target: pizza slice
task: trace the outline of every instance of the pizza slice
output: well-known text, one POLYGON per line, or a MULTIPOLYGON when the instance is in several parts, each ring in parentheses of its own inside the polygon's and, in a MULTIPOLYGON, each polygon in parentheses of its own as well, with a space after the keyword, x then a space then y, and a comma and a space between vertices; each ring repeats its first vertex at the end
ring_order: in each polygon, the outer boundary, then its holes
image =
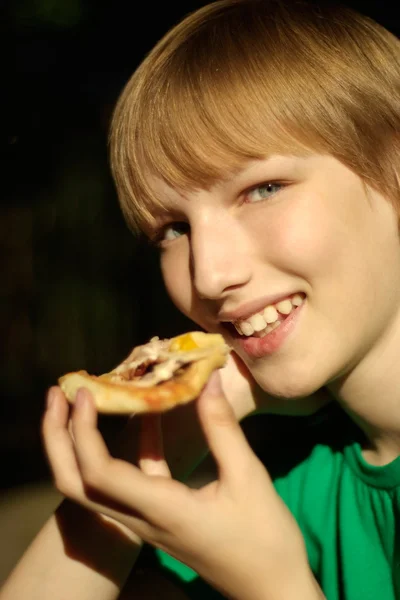
POLYGON ((134 348, 130 355, 123 362, 110 372, 99 376, 91 375, 84 370, 67 374, 59 378, 58 382, 68 401, 73 405, 78 389, 84 387, 92 393, 98 413, 121 414, 163 412, 191 401, 198 397, 213 371, 225 365, 230 349, 225 343, 221 335, 195 331, 169 339, 152 338, 148 343, 134 348))

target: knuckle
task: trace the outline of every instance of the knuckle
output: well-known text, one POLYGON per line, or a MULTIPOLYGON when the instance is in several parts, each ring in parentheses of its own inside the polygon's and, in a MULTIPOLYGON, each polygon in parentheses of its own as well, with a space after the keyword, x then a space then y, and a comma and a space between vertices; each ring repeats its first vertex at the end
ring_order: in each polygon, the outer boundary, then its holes
POLYGON ((91 468, 87 468, 81 469, 82 480, 85 486, 95 489, 101 487, 102 481, 101 475, 99 471, 95 468, 91 468))
POLYGON ((160 499, 160 506, 165 507, 164 509, 157 511, 157 515, 154 516, 154 523, 163 530, 172 532, 179 537, 181 535, 183 536, 185 531, 188 529, 188 522, 192 524, 193 512, 193 504, 190 502, 191 498, 191 494, 184 494, 177 496, 174 492, 173 496, 174 500, 171 502, 171 495, 168 489, 164 489, 158 495, 160 499))
POLYGON ((96 462, 84 463, 80 468, 82 479, 85 485, 86 486, 92 489, 98 489, 102 488, 106 484, 107 478, 108 469, 108 465, 102 462, 96 462))
POLYGON ((65 474, 57 474, 54 478, 54 484, 57 490, 64 496, 71 498, 76 498, 76 483, 74 480, 74 478, 65 474))
POLYGON ((235 421, 230 413, 226 410, 219 407, 210 407, 209 412, 210 420, 212 420, 214 424, 220 427, 231 427, 235 425, 235 421))
POLYGON ((185 524, 187 511, 180 510, 176 505, 166 510, 160 510, 152 514, 150 522, 161 531, 168 532, 172 532, 179 538, 185 530, 185 524))

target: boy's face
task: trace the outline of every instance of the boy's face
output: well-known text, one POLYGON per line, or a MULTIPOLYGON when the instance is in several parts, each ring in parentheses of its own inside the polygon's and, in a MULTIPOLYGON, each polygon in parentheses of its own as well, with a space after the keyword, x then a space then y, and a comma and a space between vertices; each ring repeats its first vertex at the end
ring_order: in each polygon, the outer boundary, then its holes
POLYGON ((275 156, 268 159, 246 163, 241 171, 219 182, 210 189, 181 194, 158 181, 152 183, 168 208, 167 220, 160 216, 159 226, 163 226, 161 265, 167 289, 173 301, 180 310, 207 331, 221 333, 248 367, 260 386, 270 394, 290 398, 305 396, 326 384, 347 374, 383 345, 388 331, 400 327, 400 249, 396 214, 390 204, 377 192, 367 188, 357 176, 331 156, 313 155, 306 157, 275 156), (245 335, 239 335, 233 324, 233 320, 245 335), (251 332, 261 328, 261 334, 251 332))

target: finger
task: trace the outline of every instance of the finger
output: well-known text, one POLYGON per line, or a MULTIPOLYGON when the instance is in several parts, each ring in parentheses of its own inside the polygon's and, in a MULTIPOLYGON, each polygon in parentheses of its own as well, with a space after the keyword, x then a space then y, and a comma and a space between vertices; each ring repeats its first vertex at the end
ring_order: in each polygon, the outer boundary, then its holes
POLYGON ((62 391, 58 387, 54 387, 49 390, 48 397, 48 405, 43 419, 42 428, 43 441, 56 486, 63 495, 91 510, 111 518, 115 521, 123 524, 129 528, 131 538, 139 543, 139 537, 151 541, 154 532, 152 528, 138 516, 131 513, 127 515, 119 510, 119 506, 103 500, 100 496, 95 499, 88 497, 75 453, 74 443, 69 431, 70 422, 69 415, 69 406, 62 391))
POLYGON ((42 433, 43 441, 46 453, 56 486, 61 493, 70 497, 75 497, 81 489, 80 477, 72 439, 68 429, 69 419, 69 406, 64 395, 59 387, 51 387, 48 393, 47 406, 42 423, 42 433))
POLYGON ((197 408, 200 422, 210 450, 216 460, 221 480, 225 477, 233 481, 242 481, 243 469, 248 468, 249 461, 253 460, 255 457, 224 393, 221 385, 220 374, 215 371, 204 389, 197 402, 197 408))
POLYGON ((118 507, 120 511, 127 513, 131 512, 144 516, 157 513, 160 509, 162 502, 158 489, 158 484, 165 481, 165 478, 150 477, 143 473, 136 467, 122 460, 113 458, 109 453, 108 449, 97 427, 97 414, 90 394, 85 390, 79 390, 76 400, 72 420, 76 454, 82 479, 90 498, 114 509, 118 507))
POLYGON ((97 427, 97 414, 91 394, 85 389, 81 388, 77 393, 72 416, 72 432, 74 437, 76 454, 81 473, 85 481, 89 481, 92 476, 95 477, 97 472, 105 469, 107 464, 111 459, 107 446, 97 427))
POLYGON ((139 446, 139 456, 138 463, 141 470, 148 475, 157 475, 167 477, 171 477, 170 470, 164 456, 161 422, 160 415, 147 415, 142 417, 141 426, 139 446))

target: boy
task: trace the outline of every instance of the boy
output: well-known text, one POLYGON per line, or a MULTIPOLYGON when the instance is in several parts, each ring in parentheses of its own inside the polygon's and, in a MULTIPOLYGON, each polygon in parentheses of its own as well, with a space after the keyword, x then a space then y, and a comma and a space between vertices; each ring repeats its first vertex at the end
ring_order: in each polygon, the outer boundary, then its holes
POLYGON ((68 563, 60 550, 60 534, 66 545, 75 531, 75 548, 82 544, 86 517, 80 523, 80 535, 67 509, 61 510, 19 566, 4 592, 4 600, 17 597, 17 589, 39 590, 42 599, 74 576, 70 598, 112 600, 133 562, 138 537, 185 562, 225 596, 241 600, 306 598, 395 600, 399 593, 400 436, 398 350, 400 342, 400 248, 398 232, 399 205, 400 43, 383 28, 348 9, 305 2, 282 3, 265 0, 223 0, 200 9, 168 33, 143 62, 123 92, 116 109, 111 132, 112 167, 123 211, 132 228, 141 228, 161 249, 161 266, 167 289, 176 306, 205 330, 222 333, 234 351, 234 358, 187 412, 170 414, 164 421, 166 461, 155 419, 144 420, 138 468, 110 456, 96 428, 96 417, 90 398, 83 390, 73 416, 70 437, 68 407, 58 389, 53 390, 43 426, 46 446, 58 488, 74 501, 106 517, 93 516, 104 540, 82 554, 78 565, 68 563), (249 447, 236 421, 253 411, 303 415, 324 406, 328 395, 340 408, 319 411, 309 447, 284 449, 265 460, 273 481, 249 447), (202 444, 193 422, 195 409, 218 468, 218 480, 196 492, 169 477, 193 460, 202 444), (193 435, 179 448, 183 433, 180 418, 191 419, 193 435), (106 530, 113 541, 113 553, 106 569, 106 530), (51 567, 44 576, 44 556, 51 567))

